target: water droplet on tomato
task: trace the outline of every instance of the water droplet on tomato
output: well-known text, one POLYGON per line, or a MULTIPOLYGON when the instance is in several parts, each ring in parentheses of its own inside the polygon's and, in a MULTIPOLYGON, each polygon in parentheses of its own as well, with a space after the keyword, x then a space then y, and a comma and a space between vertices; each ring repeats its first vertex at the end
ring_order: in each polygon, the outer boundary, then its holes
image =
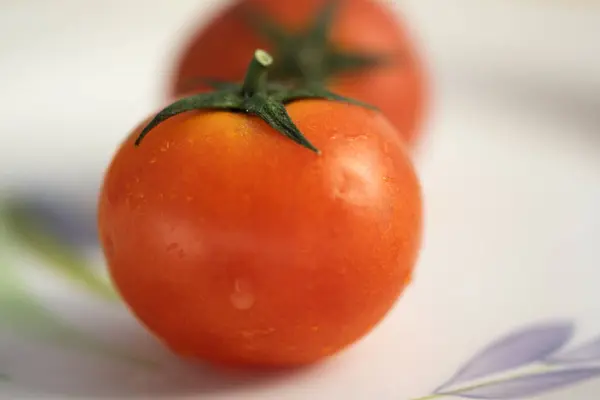
POLYGON ((352 142, 360 140, 367 140, 368 138, 368 136, 364 134, 361 133, 353 136, 348 136, 347 138, 349 142, 352 142))
POLYGON ((352 156, 340 156, 335 166, 331 171, 331 188, 333 196, 349 203, 360 206, 370 206, 379 198, 382 185, 379 181, 373 179, 377 174, 379 166, 375 162, 366 155, 359 155, 355 154, 351 151, 352 156))
POLYGON ((249 282, 241 279, 235 279, 233 291, 230 296, 230 301, 234 308, 241 310, 248 310, 254 305, 255 301, 255 297, 252 291, 251 286, 249 282))
POLYGON ((170 148, 171 144, 171 142, 167 141, 160 147, 160 151, 163 152, 165 152, 170 148))
POLYGON ((176 243, 171 243, 167 245, 166 250, 169 252, 177 250, 179 247, 180 246, 176 243))

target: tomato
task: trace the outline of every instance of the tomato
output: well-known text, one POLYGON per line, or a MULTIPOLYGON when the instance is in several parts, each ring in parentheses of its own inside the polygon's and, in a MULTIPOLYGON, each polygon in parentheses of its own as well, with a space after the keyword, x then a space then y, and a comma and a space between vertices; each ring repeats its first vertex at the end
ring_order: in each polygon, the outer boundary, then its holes
MULTIPOLYGON (((111 277, 119 293, 139 320, 176 353, 220 364, 256 366, 291 366, 311 363, 342 350, 368 333, 390 310, 410 280, 420 247, 422 212, 420 185, 407 151, 393 126, 378 112, 354 104, 317 98, 292 101, 284 107, 294 125, 308 140, 302 147, 268 123, 269 119, 241 112, 209 109, 200 94, 195 107, 190 99, 174 105, 171 110, 187 104, 189 109, 208 109, 175 113, 159 113, 168 116, 141 141, 142 124, 119 147, 106 172, 100 195, 98 216, 100 239, 111 277)), ((259 89, 255 93, 228 91, 226 107, 234 108, 236 95, 246 103, 240 109, 251 110, 253 99, 264 106, 267 91, 259 89)))
POLYGON ((281 61, 279 79, 321 79, 334 92, 366 102, 379 108, 393 124, 408 143, 414 143, 419 135, 424 115, 426 96, 426 82, 424 69, 412 37, 404 21, 390 11, 382 2, 374 0, 349 0, 334 2, 326 0, 241 0, 224 10, 194 34, 180 56, 174 71, 170 95, 177 96, 207 89, 195 78, 208 76, 229 80, 242 80, 248 55, 256 48, 264 48, 274 54, 275 59, 281 61), (250 11, 261 16, 262 20, 257 22, 249 18, 250 11), (376 63, 377 56, 384 56, 389 62, 376 63), (319 38, 319 23, 326 35, 319 38), (327 9, 332 5, 338 8, 327 9))

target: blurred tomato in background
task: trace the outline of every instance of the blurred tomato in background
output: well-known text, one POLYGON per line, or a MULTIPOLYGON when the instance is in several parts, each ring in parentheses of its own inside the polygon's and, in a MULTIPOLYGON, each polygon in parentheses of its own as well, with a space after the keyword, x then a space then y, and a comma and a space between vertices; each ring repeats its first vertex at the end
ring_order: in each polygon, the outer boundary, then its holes
POLYGON ((409 28, 399 14, 395 16, 390 5, 380 1, 366 0, 335 1, 309 0, 286 2, 275 0, 243 0, 237 2, 219 14, 208 24, 202 24, 189 42, 176 67, 172 92, 174 96, 180 96, 195 90, 208 89, 199 78, 212 77, 223 80, 236 81, 243 79, 248 57, 255 48, 264 48, 272 53, 275 59, 275 67, 269 76, 283 80, 312 81, 329 86, 336 93, 363 101, 378 107, 396 127, 403 138, 410 144, 417 140, 425 108, 426 74, 409 28))

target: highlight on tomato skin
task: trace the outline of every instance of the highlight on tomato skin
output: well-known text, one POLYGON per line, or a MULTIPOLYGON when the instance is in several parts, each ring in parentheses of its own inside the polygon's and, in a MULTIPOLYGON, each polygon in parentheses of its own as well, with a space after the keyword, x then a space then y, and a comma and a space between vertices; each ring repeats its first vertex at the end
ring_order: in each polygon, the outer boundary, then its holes
POLYGON ((175 98, 194 92, 208 89, 199 78, 208 76, 226 80, 241 80, 245 71, 247 54, 257 48, 264 48, 280 61, 272 78, 284 80, 294 79, 318 81, 327 84, 332 91, 376 106, 384 113, 409 145, 417 145, 427 113, 428 93, 428 76, 417 44, 407 20, 393 12, 386 3, 376 0, 302 0, 289 1, 272 0, 237 0, 206 23, 202 23, 183 46, 174 66, 169 96, 175 98), (208 59, 204 54, 213 54, 208 59))
POLYGON ((384 319, 408 285, 418 257, 422 231, 422 199, 419 181, 405 144, 382 113, 344 98, 329 99, 330 93, 314 87, 310 99, 295 98, 295 90, 269 85, 265 75, 270 66, 258 50, 248 66, 243 83, 180 100, 177 114, 168 107, 138 126, 118 148, 105 173, 98 208, 99 236, 112 281, 133 314, 175 353, 216 364, 252 367, 286 367, 310 364, 340 352, 362 338, 384 319), (278 109, 276 115, 255 110, 278 109), (233 112, 216 106, 233 107, 233 112))

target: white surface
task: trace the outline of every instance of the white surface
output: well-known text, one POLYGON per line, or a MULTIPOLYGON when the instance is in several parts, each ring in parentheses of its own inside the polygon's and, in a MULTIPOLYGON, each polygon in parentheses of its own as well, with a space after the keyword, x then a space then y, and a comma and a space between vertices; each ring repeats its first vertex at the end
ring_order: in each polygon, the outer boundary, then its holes
MULTIPOLYGON (((217 390, 187 398, 286 399, 406 399, 425 395, 455 371, 474 352, 506 330, 541 318, 571 317, 578 325, 578 340, 600 332, 599 262, 600 210, 600 6, 594 2, 490 0, 413 0, 397 2, 411 20, 426 54, 434 80, 434 103, 425 143, 421 147, 418 160, 426 195, 426 242, 414 282, 390 317, 371 335, 340 358, 311 371, 255 387, 217 390)), ((141 119, 161 104, 174 49, 209 2, 186 0, 152 2, 141 0, 51 1, 18 0, 0 5, 0 76, 2 80, 0 96, 0 184, 12 186, 29 182, 94 193, 103 169, 118 141, 141 119)), ((124 386, 131 375, 96 361, 78 360, 97 372, 92 377, 83 370, 68 379, 79 380, 81 386, 98 384, 124 386)), ((102 330, 135 349, 138 330, 120 310, 102 330)), ((600 382, 593 381, 542 399, 589 400, 600 394, 600 382)), ((53 307, 70 319, 85 313, 66 298, 53 296, 53 307)), ((33 374, 43 377, 61 372, 41 360, 33 374)), ((52 353, 53 349, 34 349, 23 358, 52 353)), ((12 372, 26 380, 27 371, 16 366, 12 372)), ((103 325, 84 318, 82 326, 103 325)), ((0 390, 2 399, 12 396, 0 390)), ((47 388, 41 378, 36 383, 47 388)))

